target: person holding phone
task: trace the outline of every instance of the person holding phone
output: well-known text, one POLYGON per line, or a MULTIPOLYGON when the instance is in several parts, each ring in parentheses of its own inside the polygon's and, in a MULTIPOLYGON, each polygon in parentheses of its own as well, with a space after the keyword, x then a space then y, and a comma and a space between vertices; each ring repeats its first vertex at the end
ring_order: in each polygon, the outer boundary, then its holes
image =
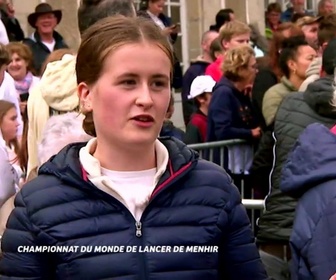
MULTIPOLYGON (((178 36, 179 30, 179 23, 173 23, 170 17, 166 16, 164 13, 164 8, 167 0, 144 0, 140 2, 140 9, 137 13, 137 16, 147 18, 153 21, 157 26, 161 28, 163 33, 169 38, 172 45, 176 42, 178 36)), ((174 53, 173 80, 171 88, 178 89, 182 88, 183 72, 181 67, 180 62, 175 52, 174 53)))
POLYGON ((8 73, 11 75, 14 80, 17 93, 20 104, 20 108, 22 114, 26 108, 29 95, 29 91, 38 83, 40 79, 34 75, 33 62, 33 56, 31 51, 28 46, 18 42, 11 42, 6 47, 9 53, 11 60, 7 68, 8 73))
POLYGON ((171 19, 164 14, 164 8, 166 1, 167 0, 145 0, 140 2, 140 9, 138 12, 138 16, 147 18, 153 20, 155 24, 159 26, 163 31, 165 35, 170 37, 171 43, 174 44, 177 38, 179 24, 177 23, 173 23, 171 19))

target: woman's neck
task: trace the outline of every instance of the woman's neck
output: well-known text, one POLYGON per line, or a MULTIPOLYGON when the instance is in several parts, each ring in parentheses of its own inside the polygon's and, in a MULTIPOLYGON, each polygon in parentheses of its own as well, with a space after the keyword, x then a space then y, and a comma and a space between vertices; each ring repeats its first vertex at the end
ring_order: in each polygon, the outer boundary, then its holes
POLYGON ((28 72, 25 73, 25 74, 21 76, 17 76, 15 80, 15 81, 19 82, 23 81, 28 74, 28 72))
POLYGON ((136 147, 134 149, 117 146, 111 148, 111 144, 104 143, 104 141, 99 141, 97 138, 97 144, 96 149, 93 154, 94 157, 98 159, 102 167, 110 170, 119 171, 138 171, 151 169, 156 167, 156 160, 155 145, 151 145, 150 147, 146 147, 142 146, 139 150, 139 145, 133 145, 136 147))
POLYGON ((233 82, 234 86, 240 91, 243 92, 249 84, 250 83, 248 83, 244 81, 239 81, 237 82, 233 82))
POLYGON ((298 90, 303 82, 305 80, 303 80, 296 75, 291 75, 288 79, 294 87, 294 88, 298 90))

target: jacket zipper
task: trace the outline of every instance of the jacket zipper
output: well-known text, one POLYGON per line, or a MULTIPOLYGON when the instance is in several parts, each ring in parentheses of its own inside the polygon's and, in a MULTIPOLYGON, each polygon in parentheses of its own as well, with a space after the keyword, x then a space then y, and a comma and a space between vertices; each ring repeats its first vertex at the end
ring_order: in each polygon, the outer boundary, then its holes
MULTIPOLYGON (((114 197, 95 187, 88 179, 86 175, 82 177, 85 181, 91 188, 93 185, 97 193, 109 202, 112 201, 116 203, 127 212, 127 213, 132 219, 135 223, 135 236, 138 237, 139 242, 138 243, 139 246, 143 247, 143 238, 140 238, 143 236, 142 231, 143 228, 142 225, 145 215, 149 210, 152 203, 158 196, 160 194, 164 191, 168 189, 167 187, 171 185, 178 179, 186 174, 197 161, 194 161, 189 163, 183 167, 175 173, 173 173, 170 177, 155 188, 147 206, 144 210, 140 219, 140 221, 137 221, 129 210, 124 204, 114 197), (86 176, 86 180, 84 179, 86 176)), ((147 261, 142 255, 142 254, 138 252, 139 257, 139 261, 143 264, 141 270, 139 274, 141 279, 148 279, 147 261)), ((170 166, 170 172, 172 173, 171 162, 169 162, 170 166)))
POLYGON ((142 223, 140 221, 136 221, 135 225, 136 229, 136 237, 140 238, 142 235, 142 223))

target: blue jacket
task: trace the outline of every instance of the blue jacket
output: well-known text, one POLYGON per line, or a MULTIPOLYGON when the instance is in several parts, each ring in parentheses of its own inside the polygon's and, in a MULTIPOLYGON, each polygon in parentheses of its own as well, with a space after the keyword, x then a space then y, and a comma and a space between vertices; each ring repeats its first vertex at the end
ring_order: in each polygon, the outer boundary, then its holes
POLYGON ((257 121, 253 114, 251 101, 249 97, 238 91, 230 81, 226 77, 222 77, 220 81, 215 86, 213 89, 212 97, 210 102, 208 114, 207 142, 234 139, 240 139, 251 140, 253 139, 251 129, 256 128, 258 125, 257 121))
POLYGON ((223 169, 214 164, 198 159, 197 155, 179 140, 169 139, 160 139, 168 149, 170 160, 166 171, 162 176, 141 218, 140 233, 137 237, 136 221, 126 207, 113 197, 95 187, 91 182, 83 179, 81 167, 78 158, 79 149, 86 144, 71 144, 41 167, 37 178, 25 185, 14 201, 16 206, 10 217, 2 241, 3 257, 0 261, 0 269, 1 279, 104 279, 178 279, 189 280, 233 279, 246 280, 267 278, 256 248, 249 221, 241 201, 239 192, 223 169), (17 253, 19 245, 33 246, 40 245, 113 246, 155 246, 218 246, 218 253, 172 253, 108 253, 90 252, 39 254, 17 253))
POLYGON ((336 223, 335 223, 336 211, 336 135, 332 134, 327 127, 320 124, 313 124, 308 126, 300 136, 284 167, 280 186, 282 191, 286 192, 299 199, 296 210, 294 224, 290 239, 290 243, 292 254, 292 279, 308 280, 312 279, 317 280, 322 280, 329 279, 336 271, 336 223))

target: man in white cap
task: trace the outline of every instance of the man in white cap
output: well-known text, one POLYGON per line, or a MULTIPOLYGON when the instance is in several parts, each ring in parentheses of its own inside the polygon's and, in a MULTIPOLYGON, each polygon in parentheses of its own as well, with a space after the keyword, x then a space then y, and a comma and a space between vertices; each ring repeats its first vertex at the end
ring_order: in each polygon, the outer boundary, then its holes
POLYGON ((191 144, 202 143, 206 141, 207 125, 207 121, 208 109, 210 102, 213 88, 216 83, 212 77, 208 75, 202 75, 195 78, 191 84, 190 93, 188 96, 188 99, 194 99, 195 105, 197 106, 197 110, 191 117, 190 121, 187 126, 186 131, 185 139, 184 140, 186 144, 191 144))

